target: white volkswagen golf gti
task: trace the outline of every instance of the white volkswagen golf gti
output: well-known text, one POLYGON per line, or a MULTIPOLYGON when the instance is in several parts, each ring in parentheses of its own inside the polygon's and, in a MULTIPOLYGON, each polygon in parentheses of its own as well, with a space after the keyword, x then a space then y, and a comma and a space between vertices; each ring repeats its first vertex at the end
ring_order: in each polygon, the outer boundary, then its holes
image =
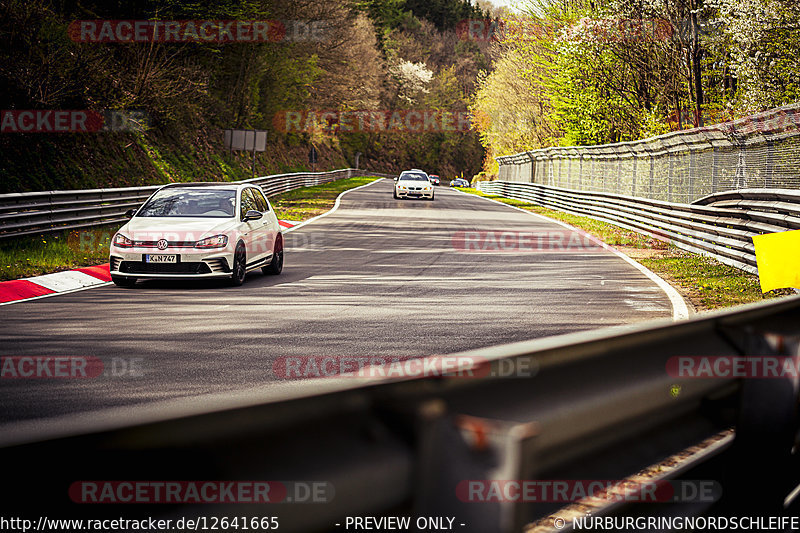
POLYGON ((267 274, 280 274, 283 266, 283 237, 278 219, 260 187, 249 184, 221 183, 184 183, 167 185, 159 189, 139 208, 128 212, 131 219, 113 237, 110 247, 110 272, 112 280, 118 286, 131 287, 139 279, 178 278, 185 279, 208 278, 227 278, 235 287, 242 284, 248 271, 260 267, 267 274))

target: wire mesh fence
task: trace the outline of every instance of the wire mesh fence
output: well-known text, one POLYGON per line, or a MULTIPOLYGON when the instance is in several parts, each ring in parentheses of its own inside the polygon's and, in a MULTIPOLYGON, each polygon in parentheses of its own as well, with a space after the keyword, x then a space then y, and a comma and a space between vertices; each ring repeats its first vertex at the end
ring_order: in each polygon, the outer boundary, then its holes
POLYGON ((800 104, 794 104, 732 121, 696 129, 674 132, 645 140, 584 147, 553 147, 499 157, 499 180, 526 182, 578 190, 613 193, 679 203, 690 203, 704 196, 722 191, 748 188, 787 189, 800 189, 800 104))

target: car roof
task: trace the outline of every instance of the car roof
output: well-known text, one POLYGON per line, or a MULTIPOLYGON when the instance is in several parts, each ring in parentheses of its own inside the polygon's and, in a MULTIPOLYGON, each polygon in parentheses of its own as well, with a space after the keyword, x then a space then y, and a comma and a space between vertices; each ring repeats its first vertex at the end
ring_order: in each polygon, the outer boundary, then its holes
POLYGON ((246 183, 224 182, 186 182, 184 183, 173 183, 165 185, 160 189, 171 188, 190 188, 207 187, 212 188, 216 187, 229 189, 232 188, 239 188, 249 186, 259 187, 257 185, 246 183))

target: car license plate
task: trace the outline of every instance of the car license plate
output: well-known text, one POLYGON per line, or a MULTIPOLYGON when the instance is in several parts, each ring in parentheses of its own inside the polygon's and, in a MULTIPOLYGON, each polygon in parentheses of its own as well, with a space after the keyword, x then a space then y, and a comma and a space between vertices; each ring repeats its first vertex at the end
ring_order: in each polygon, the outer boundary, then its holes
POLYGON ((149 255, 145 255, 145 262, 150 263, 177 263, 177 255, 151 255, 147 254, 149 255))

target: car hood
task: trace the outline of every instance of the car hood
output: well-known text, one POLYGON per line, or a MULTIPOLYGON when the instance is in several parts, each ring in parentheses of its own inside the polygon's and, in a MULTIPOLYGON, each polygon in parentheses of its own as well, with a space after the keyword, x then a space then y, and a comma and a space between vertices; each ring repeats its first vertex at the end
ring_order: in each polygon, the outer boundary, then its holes
POLYGON ((164 238, 170 241, 196 241, 209 236, 225 233, 235 226, 236 218, 208 218, 176 217, 134 217, 118 231, 134 240, 156 240, 164 238))

